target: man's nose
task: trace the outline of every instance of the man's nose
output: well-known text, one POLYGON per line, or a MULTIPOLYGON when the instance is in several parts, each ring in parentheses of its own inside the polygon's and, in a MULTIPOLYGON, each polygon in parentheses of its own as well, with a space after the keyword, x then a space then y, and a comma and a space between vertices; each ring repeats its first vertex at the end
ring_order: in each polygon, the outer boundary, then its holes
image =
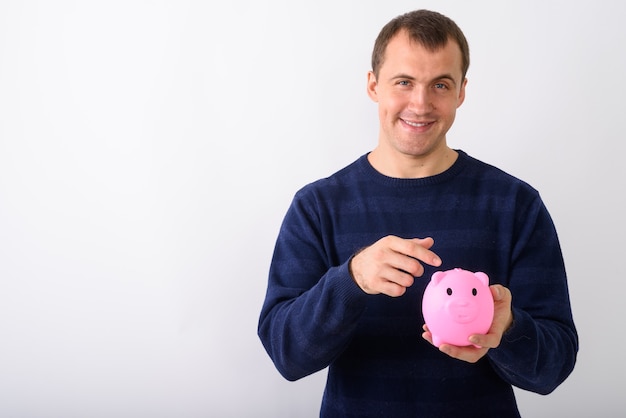
POLYGON ((411 93, 410 101, 409 105, 410 109, 417 114, 426 114, 430 113, 433 109, 433 105, 432 100, 429 89, 425 87, 415 87, 411 93))

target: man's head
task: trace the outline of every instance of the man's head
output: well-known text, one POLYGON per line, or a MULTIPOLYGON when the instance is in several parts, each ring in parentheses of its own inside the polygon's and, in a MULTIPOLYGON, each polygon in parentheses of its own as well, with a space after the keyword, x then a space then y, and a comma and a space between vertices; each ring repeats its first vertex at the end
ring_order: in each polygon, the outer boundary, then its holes
POLYGON ((373 57, 373 69, 368 72, 367 93, 372 100, 377 103, 380 123, 379 145, 369 156, 370 162, 380 171, 393 177, 416 177, 436 174, 446 169, 456 157, 456 153, 447 145, 446 134, 454 122, 457 109, 464 101, 467 80, 465 76, 469 63, 467 43, 463 34, 453 21, 438 13, 420 10, 397 17, 383 28, 376 42, 373 57))
POLYGON ((412 41, 420 44, 427 49, 433 51, 444 47, 449 40, 454 41, 460 49, 462 57, 462 77, 466 76, 470 63, 468 43, 461 29, 449 18, 437 12, 426 10, 417 10, 396 17, 384 26, 376 39, 372 55, 372 71, 377 78, 384 60, 387 46, 393 37, 403 30, 407 33, 412 41))

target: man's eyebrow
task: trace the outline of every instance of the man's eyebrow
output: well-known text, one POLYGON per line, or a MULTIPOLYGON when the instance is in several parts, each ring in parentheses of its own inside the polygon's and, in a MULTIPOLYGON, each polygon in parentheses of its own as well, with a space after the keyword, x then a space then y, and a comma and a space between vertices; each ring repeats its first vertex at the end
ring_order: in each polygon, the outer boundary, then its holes
POLYGON ((407 74, 400 73, 392 77, 391 76, 391 80, 404 79, 411 80, 415 80, 415 77, 411 76, 407 74))
POLYGON ((452 82, 455 87, 457 84, 457 82, 455 78, 450 74, 443 74, 438 77, 437 77, 432 81, 439 80, 448 80, 452 82))

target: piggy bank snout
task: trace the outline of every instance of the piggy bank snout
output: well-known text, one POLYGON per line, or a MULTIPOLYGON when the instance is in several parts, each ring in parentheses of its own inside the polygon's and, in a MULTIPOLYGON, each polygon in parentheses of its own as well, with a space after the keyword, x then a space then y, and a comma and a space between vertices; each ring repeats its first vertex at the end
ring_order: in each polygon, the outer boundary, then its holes
POLYGON ((476 319, 480 310, 480 307, 476 300, 473 300, 469 298, 455 298, 447 301, 444 306, 444 310, 448 313, 452 320, 458 323, 470 323, 476 319))

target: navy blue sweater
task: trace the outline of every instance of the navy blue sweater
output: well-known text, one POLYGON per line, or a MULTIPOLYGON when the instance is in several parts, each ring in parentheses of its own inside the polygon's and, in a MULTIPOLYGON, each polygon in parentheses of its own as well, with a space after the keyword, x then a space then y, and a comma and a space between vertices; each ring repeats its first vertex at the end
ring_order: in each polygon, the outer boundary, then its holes
POLYGON ((445 173, 421 179, 400 179, 383 176, 370 165, 366 155, 330 177, 311 183, 297 192, 281 226, 270 269, 266 298, 261 312, 258 331, 262 343, 282 376, 293 381, 329 367, 320 417, 519 417, 512 386, 543 394, 551 392, 573 371, 579 342, 572 316, 563 258, 553 222, 537 191, 523 182, 460 151, 457 161, 445 173), (449 357, 422 339, 421 297, 435 268, 425 265, 425 272, 401 298, 366 294, 353 282, 348 269, 349 260, 358 250, 387 235, 411 238, 434 237, 433 250, 444 262, 437 270, 460 268, 488 273, 490 284, 500 283, 511 290, 514 323, 504 336, 502 344, 473 365, 449 357))

